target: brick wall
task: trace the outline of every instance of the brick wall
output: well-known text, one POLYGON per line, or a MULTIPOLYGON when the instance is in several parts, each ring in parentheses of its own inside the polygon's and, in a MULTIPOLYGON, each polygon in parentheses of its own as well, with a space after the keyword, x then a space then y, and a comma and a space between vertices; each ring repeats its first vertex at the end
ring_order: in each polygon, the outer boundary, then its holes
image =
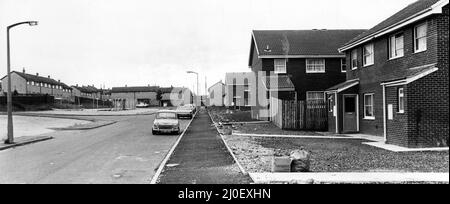
MULTIPOLYGON (((389 59, 388 42, 389 34, 372 42, 374 45, 374 65, 363 67, 362 58, 362 46, 356 48, 358 53, 358 69, 352 70, 350 66, 350 50, 346 54, 346 58, 348 66, 347 71, 347 80, 360 78, 359 104, 360 118, 360 133, 383 136, 383 105, 382 86, 379 85, 384 81, 403 78, 406 74, 406 69, 424 65, 437 63, 439 58, 438 51, 438 30, 441 29, 439 24, 444 24, 436 16, 432 16, 414 24, 408 26, 390 34, 403 32, 404 36, 404 56, 396 59, 389 59), (414 53, 413 36, 414 27, 425 22, 428 24, 428 31, 427 50, 419 53, 414 53), (374 106, 375 120, 364 119, 364 93, 374 93, 374 106)), ((448 60, 448 52, 447 57, 448 60)))

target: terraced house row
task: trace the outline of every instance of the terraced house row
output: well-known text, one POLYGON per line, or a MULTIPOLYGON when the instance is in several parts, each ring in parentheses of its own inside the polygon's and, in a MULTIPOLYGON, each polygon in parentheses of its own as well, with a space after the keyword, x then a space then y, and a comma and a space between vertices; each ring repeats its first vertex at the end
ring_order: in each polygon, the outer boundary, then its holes
POLYGON ((342 46, 338 51, 345 53, 348 66, 346 72, 347 81, 328 89, 328 101, 330 105, 329 122, 329 129, 338 133, 360 132, 384 137, 386 143, 409 147, 425 147, 448 146, 449 119, 448 36, 449 15, 448 0, 419 0, 400 11, 342 46))
MULTIPOLYGON (((76 101, 75 97, 79 97, 100 100, 106 100, 110 98, 110 92, 107 90, 99 89, 93 86, 69 86, 59 80, 55 80, 49 76, 45 77, 38 74, 40 73, 32 74, 26 73, 25 69, 23 69, 22 72, 14 71, 11 72, 11 90, 15 93, 21 95, 49 95, 54 96, 55 99, 59 100, 76 101)), ((6 76, 1 79, 2 83, 2 88, 1 93, 7 93, 7 85, 8 77, 6 76)))
POLYGON ((252 106, 252 118, 270 120, 282 128, 287 117, 295 115, 284 111, 283 101, 323 101, 327 107, 325 115, 329 131, 340 134, 359 133, 382 137, 386 143, 412 148, 449 146, 449 119, 448 33, 449 17, 448 0, 418 0, 380 23, 369 30, 327 30, 253 31, 249 60, 249 66, 256 77, 258 85, 255 98, 267 100, 265 106, 261 105, 252 106), (257 73, 262 71, 272 76, 259 79, 257 73), (277 80, 277 85, 270 84, 268 79, 277 80), (265 94, 261 98, 258 94, 265 94))

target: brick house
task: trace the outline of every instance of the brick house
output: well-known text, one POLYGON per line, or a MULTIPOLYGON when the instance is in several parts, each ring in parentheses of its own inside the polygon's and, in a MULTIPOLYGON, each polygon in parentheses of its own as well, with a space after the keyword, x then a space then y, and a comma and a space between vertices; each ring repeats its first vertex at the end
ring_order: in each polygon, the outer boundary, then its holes
POLYGON ((273 112, 269 109, 276 106, 275 102, 279 99, 284 100, 320 100, 325 101, 325 90, 330 87, 345 81, 346 77, 345 73, 346 67, 345 55, 337 51, 338 48, 366 30, 324 30, 256 30, 252 32, 252 37, 248 64, 255 76, 256 86, 255 96, 258 100, 252 107, 252 118, 266 120, 270 118, 273 112))
POLYGON ((241 108, 250 108, 251 104, 251 88, 254 83, 254 74, 251 72, 232 72, 230 73, 226 73, 225 80, 225 96, 224 100, 225 106, 241 108))
POLYGON ((347 133, 356 132, 384 137, 386 143, 407 147, 425 147, 448 146, 449 118, 448 37, 448 0, 419 0, 400 11, 342 46, 339 51, 345 53, 347 62, 347 81, 328 89, 329 117, 329 130, 338 133, 347 133))
MULTIPOLYGON (((72 94, 72 88, 58 80, 56 80, 47 75, 47 77, 39 76, 39 73, 33 74, 29 74, 25 72, 24 68, 22 72, 14 71, 11 72, 11 88, 12 92, 15 92, 19 94, 24 94, 28 95, 37 94, 47 94, 55 97, 55 99, 65 99, 67 100, 71 98, 72 94)), ((1 79, 2 83, 3 91, 6 93, 8 89, 7 88, 8 76, 6 75, 1 79)))

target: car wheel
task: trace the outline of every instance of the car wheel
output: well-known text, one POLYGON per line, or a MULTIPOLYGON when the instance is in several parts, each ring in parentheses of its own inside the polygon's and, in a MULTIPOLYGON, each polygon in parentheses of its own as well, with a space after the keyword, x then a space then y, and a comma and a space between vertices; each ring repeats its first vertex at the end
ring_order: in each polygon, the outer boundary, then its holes
POLYGON ((159 134, 158 133, 157 131, 153 130, 152 129, 152 134, 155 135, 159 134))

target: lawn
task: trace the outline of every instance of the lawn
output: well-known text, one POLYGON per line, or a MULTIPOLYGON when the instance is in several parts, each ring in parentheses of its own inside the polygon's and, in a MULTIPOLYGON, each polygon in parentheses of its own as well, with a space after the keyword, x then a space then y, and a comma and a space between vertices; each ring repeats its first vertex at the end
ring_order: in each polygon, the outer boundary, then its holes
POLYGON ((288 152, 303 147, 311 153, 311 171, 314 172, 449 172, 449 155, 448 151, 442 152, 409 152, 397 153, 362 144, 362 142, 367 142, 366 140, 354 139, 323 139, 271 138, 228 136, 224 136, 227 142, 244 168, 250 172, 270 172, 272 158, 275 152, 288 152))

